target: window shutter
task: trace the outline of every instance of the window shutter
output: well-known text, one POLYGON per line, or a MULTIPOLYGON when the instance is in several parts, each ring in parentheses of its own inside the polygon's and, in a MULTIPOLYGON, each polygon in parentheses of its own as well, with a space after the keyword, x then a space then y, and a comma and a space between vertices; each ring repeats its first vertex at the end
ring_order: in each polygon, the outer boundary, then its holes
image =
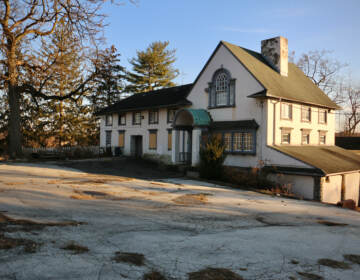
POLYGON ((234 106, 235 104, 235 81, 236 81, 235 79, 231 79, 230 82, 230 89, 229 104, 230 106, 234 106))

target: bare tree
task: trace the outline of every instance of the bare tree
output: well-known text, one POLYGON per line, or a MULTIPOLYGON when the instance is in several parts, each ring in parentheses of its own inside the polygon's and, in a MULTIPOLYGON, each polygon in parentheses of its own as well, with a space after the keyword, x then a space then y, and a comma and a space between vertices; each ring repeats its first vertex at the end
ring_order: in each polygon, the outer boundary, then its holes
POLYGON ((62 21, 69 31, 79 38, 84 46, 90 42, 95 44, 97 36, 103 27, 104 15, 99 12, 102 5, 107 0, 0 0, 0 30, 1 34, 0 47, 0 76, 7 92, 10 111, 9 120, 9 153, 12 158, 21 156, 21 126, 20 109, 21 95, 25 93, 29 94, 33 97, 62 100, 69 98, 75 95, 80 95, 88 90, 87 86, 89 81, 93 79, 96 74, 95 71, 88 76, 80 86, 65 95, 60 96, 45 92, 43 90, 48 80, 51 79, 51 67, 57 63, 56 57, 43 64, 31 64, 36 51, 39 40, 45 39, 56 30, 57 25, 62 21), (36 85, 26 82, 22 77, 22 73, 28 69, 49 73, 45 79, 36 85))
POLYGON ((338 76, 340 72, 347 65, 342 63, 328 56, 332 51, 324 50, 320 51, 318 50, 314 51, 309 51, 309 53, 305 53, 300 56, 296 63, 297 65, 305 74, 308 77, 321 89, 336 103, 341 104, 344 100, 338 87, 339 86, 338 81, 339 77, 338 76))
POLYGON ((345 117, 344 128, 344 133, 348 135, 353 135, 356 133, 358 125, 360 124, 360 87, 356 87, 352 85, 351 80, 349 80, 345 86, 341 85, 341 91, 346 100, 346 104, 344 107, 344 113, 343 113, 345 117))

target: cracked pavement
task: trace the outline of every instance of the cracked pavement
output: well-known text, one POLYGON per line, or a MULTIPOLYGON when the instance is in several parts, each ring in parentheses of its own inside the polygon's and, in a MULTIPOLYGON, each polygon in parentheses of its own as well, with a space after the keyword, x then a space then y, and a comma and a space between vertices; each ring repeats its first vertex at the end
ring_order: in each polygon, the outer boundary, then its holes
POLYGON ((152 270, 158 270, 169 279, 188 279, 188 273, 208 267, 218 267, 230 269, 246 279, 303 279, 297 272, 313 273, 327 279, 360 279, 360 265, 348 262, 352 269, 344 270, 318 265, 317 260, 325 257, 344 262, 343 254, 360 254, 360 213, 314 202, 289 199, 229 188, 184 178, 160 178, 142 179, 90 173, 57 166, 28 164, 0 164, 0 213, 15 219, 25 219, 37 222, 56 222, 73 221, 85 223, 77 226, 51 227, 26 231, 16 230, 3 233, 8 237, 29 239, 41 244, 35 253, 25 253, 21 246, 7 250, 0 250, 0 279, 141 279, 144 274, 152 270), (127 263, 118 263, 112 260, 116 251, 137 253, 145 255, 145 265, 138 266, 127 263), (198 204, 175 204, 174 199, 187 194, 205 194, 206 202, 198 204), (71 241, 89 248, 89 252, 74 254, 61 248, 71 241), (326 226, 318 221, 348 224, 344 226, 326 226))

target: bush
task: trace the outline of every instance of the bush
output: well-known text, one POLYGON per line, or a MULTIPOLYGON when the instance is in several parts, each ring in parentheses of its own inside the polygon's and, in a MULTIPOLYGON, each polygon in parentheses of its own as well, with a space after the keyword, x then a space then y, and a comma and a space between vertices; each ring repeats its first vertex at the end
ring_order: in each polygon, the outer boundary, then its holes
POLYGON ((200 150, 200 161, 199 170, 201 178, 210 179, 221 179, 223 176, 223 163, 226 157, 224 153, 225 147, 223 143, 219 138, 215 137, 209 137, 206 142, 200 150))
POLYGON ((235 167, 226 167, 224 174, 224 180, 242 187, 248 188, 265 189, 270 190, 275 187, 275 183, 268 179, 267 178, 267 173, 261 168, 253 168, 250 170, 241 170, 235 167))

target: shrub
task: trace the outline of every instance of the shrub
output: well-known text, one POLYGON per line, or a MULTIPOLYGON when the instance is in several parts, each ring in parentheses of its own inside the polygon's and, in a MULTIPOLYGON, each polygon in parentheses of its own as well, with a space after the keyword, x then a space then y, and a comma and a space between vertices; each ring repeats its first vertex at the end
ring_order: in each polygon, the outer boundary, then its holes
POLYGON ((223 175, 223 163, 226 157, 224 153, 225 147, 223 143, 219 138, 215 137, 209 137, 205 143, 200 150, 200 161, 199 170, 201 178, 212 179, 221 179, 223 175))
POLYGON ((267 178, 267 173, 261 168, 253 168, 250 170, 242 170, 238 168, 234 167, 226 167, 224 173, 224 180, 242 187, 249 188, 266 189, 270 190, 275 187, 275 183, 268 179, 267 178))

